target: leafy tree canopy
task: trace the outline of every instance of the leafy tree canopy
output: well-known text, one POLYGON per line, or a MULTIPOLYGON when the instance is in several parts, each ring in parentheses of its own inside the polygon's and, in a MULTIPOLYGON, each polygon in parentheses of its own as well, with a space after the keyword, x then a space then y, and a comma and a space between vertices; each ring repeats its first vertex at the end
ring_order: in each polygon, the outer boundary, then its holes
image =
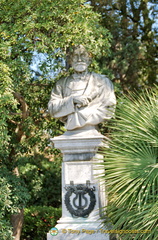
POLYGON ((126 91, 136 89, 141 91, 142 87, 147 87, 152 86, 157 83, 157 24, 157 17, 156 19, 157 11, 157 1, 155 0, 150 1, 146 0, 124 0, 126 1, 119 0, 115 1, 103 0, 92 0, 91 3, 95 10, 102 15, 102 25, 108 29, 112 35, 112 39, 111 53, 110 57, 101 57, 100 62, 101 67, 104 72, 109 74, 115 81, 118 90, 126 91))

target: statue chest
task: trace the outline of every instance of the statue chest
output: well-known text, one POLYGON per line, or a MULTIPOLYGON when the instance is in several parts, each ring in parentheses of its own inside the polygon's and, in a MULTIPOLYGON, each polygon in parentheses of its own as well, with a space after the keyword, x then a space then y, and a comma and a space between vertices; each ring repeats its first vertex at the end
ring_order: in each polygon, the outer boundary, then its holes
POLYGON ((71 95, 76 96, 84 94, 84 92, 87 86, 87 81, 83 80, 73 81, 73 80, 69 82, 68 82, 66 86, 66 90, 67 94, 66 94, 67 96, 71 95))

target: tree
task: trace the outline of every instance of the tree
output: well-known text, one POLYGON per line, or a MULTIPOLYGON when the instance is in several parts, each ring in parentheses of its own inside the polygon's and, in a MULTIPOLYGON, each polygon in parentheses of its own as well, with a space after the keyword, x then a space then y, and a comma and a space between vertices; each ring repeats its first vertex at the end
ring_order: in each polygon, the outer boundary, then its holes
MULTIPOLYGON (((22 167, 34 159, 40 160, 42 156, 46 159, 49 159, 51 154, 54 154, 54 149, 48 148, 48 139, 50 135, 58 135, 62 129, 62 125, 58 121, 50 119, 46 112, 51 89, 55 80, 51 78, 49 73, 59 69, 64 69, 63 60, 66 56, 68 48, 80 43, 84 44, 93 55, 99 54, 100 56, 108 54, 110 35, 108 31, 100 25, 100 15, 92 11, 92 9, 89 4, 85 4, 82 0, 58 0, 53 1, 49 0, 33 0, 29 1, 23 0, 15 1, 1 0, 0 10, 0 36, 0 45, 1 49, 0 66, 2 70, 1 75, 1 115, 0 117, 2 134, 0 150, 0 169, 4 166, 8 175, 16 178, 20 186, 25 179, 25 190, 27 187, 26 172, 22 167), (46 61, 41 61, 40 69, 42 74, 34 77, 30 68, 34 53, 42 53, 46 57, 46 61)), ((19 240, 21 230, 23 214, 23 208, 27 203, 23 201, 23 192, 17 196, 19 207, 15 208, 21 213, 12 215, 12 221, 14 232, 15 240, 19 240)), ((19 185, 13 181, 11 189, 19 185)), ((92 67, 95 67, 95 63, 92 63, 92 67)))
POLYGON ((116 115, 116 119, 113 120, 111 126, 111 132, 110 148, 104 150, 105 163, 103 163, 103 166, 106 170, 105 176, 102 176, 102 180, 106 181, 109 201, 107 209, 107 214, 115 229, 120 230, 129 230, 132 232, 121 235, 121 239, 136 239, 146 240, 151 239, 156 239, 157 232, 158 196, 158 145, 158 121, 157 117, 158 105, 158 88, 145 92, 139 96, 132 94, 131 96, 120 99, 120 103, 117 108, 116 115))
POLYGON ((126 1, 119 0, 115 1, 101 0, 92 0, 91 3, 95 10, 96 11, 102 14, 102 25, 108 29, 112 35, 113 38, 111 48, 111 54, 108 58, 104 56, 100 58, 100 64, 102 71, 109 74, 115 81, 115 86, 118 87, 118 90, 122 90, 126 92, 130 89, 131 90, 136 89, 140 91, 142 87, 152 86, 156 84, 157 78, 157 36, 156 19, 157 5, 155 0, 150 1, 146 0, 134 0, 126 1))

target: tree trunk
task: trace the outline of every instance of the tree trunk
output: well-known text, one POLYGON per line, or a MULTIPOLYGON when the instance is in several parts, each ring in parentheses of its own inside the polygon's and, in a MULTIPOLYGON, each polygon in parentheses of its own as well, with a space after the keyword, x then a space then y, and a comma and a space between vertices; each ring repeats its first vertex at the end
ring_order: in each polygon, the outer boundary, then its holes
POLYGON ((25 210, 21 209, 20 208, 19 213, 11 215, 11 222, 13 229, 13 236, 15 237, 14 240, 20 240, 20 237, 22 229, 23 222, 24 216, 24 211, 25 210))

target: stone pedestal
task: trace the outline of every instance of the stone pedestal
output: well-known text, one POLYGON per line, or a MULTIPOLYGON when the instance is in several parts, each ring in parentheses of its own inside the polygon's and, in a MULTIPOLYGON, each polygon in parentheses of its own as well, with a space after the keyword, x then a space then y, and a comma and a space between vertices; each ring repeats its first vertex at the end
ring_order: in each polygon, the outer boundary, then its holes
POLYGON ((68 131, 61 136, 50 139, 54 144, 56 148, 60 149, 63 154, 62 173, 62 217, 58 220, 58 224, 55 226, 58 230, 58 234, 56 236, 52 236, 49 232, 47 235, 47 240, 81 240, 79 239, 86 240, 92 239, 105 240, 109 240, 109 237, 107 233, 105 228, 101 224, 101 216, 102 218, 101 208, 106 205, 106 199, 104 186, 99 183, 101 182, 97 179, 97 175, 104 174, 103 170, 99 170, 98 164, 103 161, 101 156, 97 154, 98 147, 101 146, 104 136, 99 133, 96 129, 90 129, 85 129, 78 131, 68 131))

